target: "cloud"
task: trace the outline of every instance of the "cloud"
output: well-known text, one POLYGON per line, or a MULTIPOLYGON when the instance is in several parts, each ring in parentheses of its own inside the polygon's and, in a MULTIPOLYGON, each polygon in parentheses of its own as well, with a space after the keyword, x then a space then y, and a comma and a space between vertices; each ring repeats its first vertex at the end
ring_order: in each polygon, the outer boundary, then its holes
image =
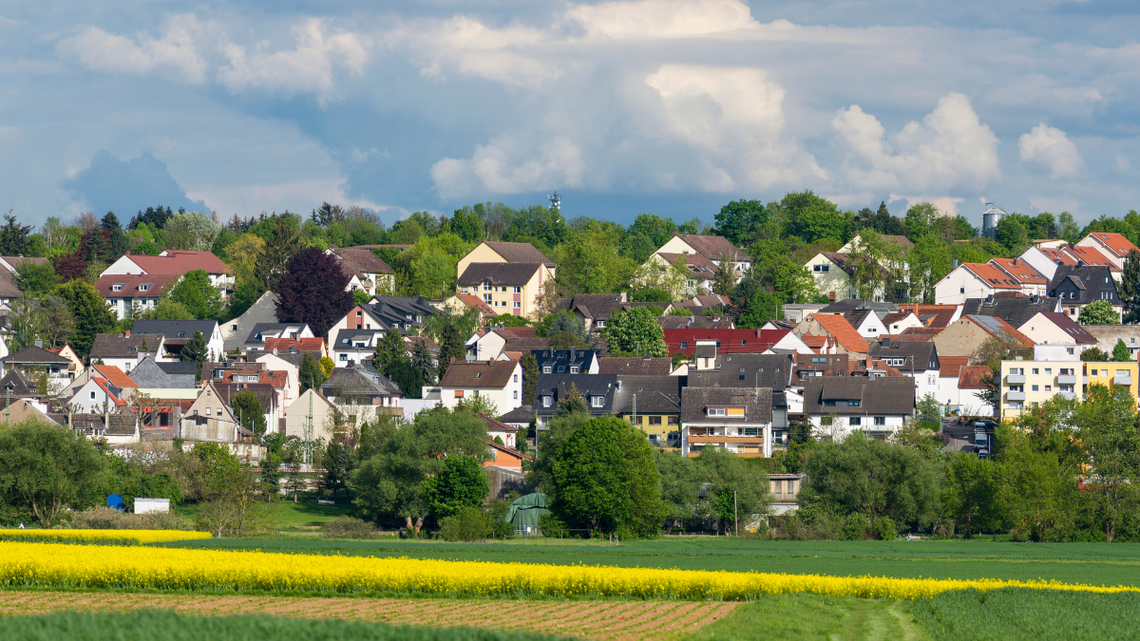
POLYGON ((105 150, 100 150, 93 157, 89 167, 78 172, 71 178, 64 181, 62 187, 98 215, 108 211, 117 211, 121 220, 126 220, 135 212, 150 206, 166 206, 176 209, 184 207, 188 210, 205 211, 205 203, 188 197, 184 190, 170 174, 165 163, 146 152, 139 157, 125 162, 118 159, 105 150))
POLYGON ((997 152, 999 140, 989 127, 981 122, 971 105, 970 99, 960 93, 950 93, 940 99, 936 108, 919 123, 911 120, 898 132, 888 137, 882 124, 873 116, 866 113, 856 104, 840 112, 831 123, 845 152, 843 161, 847 182, 885 189, 902 189, 944 193, 956 188, 976 188, 1001 178, 997 152))
POLYGON ((389 48, 409 56, 418 69, 421 77, 428 79, 444 80, 448 71, 464 76, 474 76, 512 87, 540 88, 559 78, 563 73, 556 62, 533 54, 533 50, 550 44, 552 36, 546 31, 517 24, 494 28, 472 17, 460 15, 446 20, 418 21, 406 24, 384 36, 389 48))
POLYGON ((618 39, 670 38, 702 36, 759 28, 759 23, 753 18, 749 6, 737 0, 643 0, 635 2, 608 2, 595 5, 579 5, 567 10, 565 18, 577 23, 591 36, 618 39))
POLYGON ((900 200, 906 200, 908 209, 913 206, 921 203, 928 202, 935 206, 940 215, 948 217, 953 217, 958 215, 958 204, 966 199, 959 197, 945 197, 911 196, 891 193, 887 200, 888 204, 900 200))
POLYGON ((228 42, 221 46, 229 65, 220 68, 218 74, 220 80, 232 93, 248 87, 253 87, 288 96, 304 92, 317 93, 323 101, 334 97, 334 75, 340 68, 354 75, 361 75, 369 57, 364 39, 357 34, 341 31, 326 33, 324 22, 318 19, 309 19, 291 29, 297 44, 294 49, 267 53, 263 42, 250 51, 247 47, 228 42))
POLYGON ((198 53, 194 40, 201 28, 196 18, 191 16, 173 16, 168 20, 163 36, 157 39, 139 33, 136 40, 108 33, 92 25, 73 36, 60 40, 56 48, 61 55, 74 58, 81 64, 91 70, 143 75, 155 72, 173 73, 179 80, 193 84, 200 84, 206 81, 207 64, 198 53))
POLYGON ((514 194, 544 189, 552 185, 571 188, 582 187, 583 167, 582 150, 566 137, 547 142, 535 154, 516 160, 511 159, 519 153, 511 153, 519 145, 507 140, 492 141, 489 145, 479 145, 470 159, 443 158, 431 167, 430 173, 436 189, 442 198, 460 198, 480 193, 514 194))
POLYGON ((338 178, 329 179, 299 180, 275 184, 251 184, 233 188, 218 188, 206 187, 186 194, 191 198, 199 199, 224 218, 234 214, 245 217, 260 211, 271 212, 281 212, 293 208, 296 212, 296 203, 311 203, 314 208, 320 203, 325 202, 344 207, 359 206, 379 212, 393 211, 403 217, 409 213, 400 208, 379 204, 368 199, 353 198, 346 193, 346 181, 338 178))
POLYGON ((1069 140, 1062 130, 1041 123, 1019 138, 1020 159, 1024 162, 1037 165, 1049 170, 1051 180, 1073 178, 1079 175, 1085 164, 1075 144, 1069 140))

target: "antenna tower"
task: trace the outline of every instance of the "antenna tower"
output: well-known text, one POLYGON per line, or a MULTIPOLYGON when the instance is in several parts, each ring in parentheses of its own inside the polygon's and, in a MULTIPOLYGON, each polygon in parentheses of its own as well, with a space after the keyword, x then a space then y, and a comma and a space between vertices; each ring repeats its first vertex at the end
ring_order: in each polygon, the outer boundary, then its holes
POLYGON ((561 196, 555 191, 554 193, 548 196, 548 201, 549 199, 551 209, 555 209, 560 210, 561 200, 561 196))

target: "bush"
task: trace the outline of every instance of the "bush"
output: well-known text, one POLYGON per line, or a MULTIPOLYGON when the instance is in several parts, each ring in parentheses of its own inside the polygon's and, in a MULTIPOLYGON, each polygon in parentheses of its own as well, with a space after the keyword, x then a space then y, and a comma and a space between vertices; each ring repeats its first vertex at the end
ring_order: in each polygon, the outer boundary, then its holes
POLYGON ((514 528, 513 524, 505 520, 509 511, 510 501, 508 500, 500 499, 493 502, 490 508, 490 525, 493 537, 497 539, 504 539, 508 538, 514 534, 514 528))
POLYGON ((874 522, 874 526, 878 539, 886 541, 894 540, 897 535, 897 529, 893 521, 888 517, 882 517, 874 522))
POLYGON ((854 513, 845 518, 842 528, 842 533, 844 540, 854 541, 863 539, 870 528, 870 523, 866 517, 860 513, 854 513))
POLYGON ((346 539, 369 539, 375 537, 376 529, 372 524, 357 518, 345 516, 340 516, 324 523, 322 530, 325 538, 346 539))
POLYGON ((469 506, 463 506, 452 516, 441 520, 440 537, 447 541, 457 541, 470 542, 484 540, 490 537, 492 528, 488 515, 482 510, 469 506))
POLYGON ((101 530, 124 529, 147 530, 194 530, 192 523, 188 519, 169 512, 155 512, 136 515, 105 506, 72 513, 69 519, 69 527, 75 529, 97 529, 101 530))

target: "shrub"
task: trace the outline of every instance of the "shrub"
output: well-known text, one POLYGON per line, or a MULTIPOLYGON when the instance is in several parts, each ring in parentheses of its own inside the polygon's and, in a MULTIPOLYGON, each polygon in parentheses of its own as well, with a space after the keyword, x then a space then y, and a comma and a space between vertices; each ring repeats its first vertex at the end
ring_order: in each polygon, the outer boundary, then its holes
POLYGON ((863 539, 870 528, 870 523, 866 517, 860 513, 854 513, 845 518, 842 528, 842 534, 844 539, 853 541, 863 539))
POLYGON ((499 499, 493 502, 490 508, 490 525, 493 537, 497 539, 506 539, 513 535, 514 531, 513 524, 505 520, 506 516, 509 512, 510 500, 499 499))
POLYGON ((470 542, 487 539, 491 535, 492 529, 488 515, 482 510, 469 506, 463 506, 452 516, 441 520, 440 537, 447 541, 457 541, 470 542))
POLYGON ((357 518, 345 516, 340 516, 324 523, 322 530, 325 538, 346 539, 368 539, 375 537, 376 529, 372 524, 357 518))
POLYGON ((886 541, 894 540, 897 535, 897 529, 893 521, 888 517, 882 517, 875 521, 874 525, 878 539, 886 541))
POLYGON ((68 526, 75 529, 104 529, 159 530, 194 530, 192 523, 188 519, 169 512, 155 512, 143 514, 133 514, 104 506, 71 513, 68 526))

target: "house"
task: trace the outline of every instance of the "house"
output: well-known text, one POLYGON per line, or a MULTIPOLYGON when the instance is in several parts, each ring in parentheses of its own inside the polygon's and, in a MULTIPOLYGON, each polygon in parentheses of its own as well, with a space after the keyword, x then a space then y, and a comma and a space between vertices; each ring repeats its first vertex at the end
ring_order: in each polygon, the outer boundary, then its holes
POLYGON ((336 409, 332 402, 320 394, 318 390, 309 388, 285 409, 284 421, 285 425, 284 432, 287 437, 297 438, 303 441, 321 441, 326 443, 331 442, 336 435, 335 431, 336 421, 336 409))
POLYGON ((543 282, 550 281, 555 278, 556 264, 531 244, 527 243, 492 241, 484 241, 457 262, 457 273, 462 274, 472 263, 514 263, 541 264, 544 272, 543 282))
POLYGON ((938 388, 934 395, 935 399, 940 403, 946 405, 952 413, 960 404, 959 380, 961 369, 969 364, 969 358, 964 356, 948 356, 939 358, 938 388))
POLYGON ((476 414, 476 418, 480 419, 485 425, 487 432, 487 437, 489 441, 493 442, 496 437, 500 439, 506 448, 514 449, 516 446, 516 435, 519 429, 500 420, 480 414, 476 414))
POLYGON ((934 342, 940 356, 966 356, 972 358, 980 347, 991 338, 998 340, 1013 350, 1031 350, 1033 346, 1032 340, 1025 336, 1003 319, 993 317, 976 315, 965 315, 936 336, 934 342))
POLYGON ((879 315, 874 311, 867 309, 861 309, 848 312, 843 315, 848 322, 856 331, 862 337, 875 340, 879 337, 889 333, 888 329, 879 315))
POLYGON ((512 360, 492 360, 488 361, 458 361, 451 363, 439 384, 442 406, 452 409, 462 400, 477 397, 484 397, 500 412, 508 412, 522 405, 522 393, 523 371, 520 362, 512 360))
POLYGON ((1077 345, 1082 349, 1097 345, 1097 338, 1076 322, 1071 316, 1057 312, 1047 312, 1043 311, 1036 314, 1017 328, 1020 332, 1031 340, 1037 345, 1049 344, 1058 345, 1077 345))
MULTIPOLYGON (((425 319, 437 311, 422 297, 410 297, 376 296, 367 305, 356 305, 330 328, 328 335, 331 338, 336 336, 338 331, 346 329, 369 330, 382 334, 391 326, 406 334, 413 327, 421 327, 425 319)), ((333 338, 331 348, 335 352, 336 342, 333 338)))
MULTIPOLYGON (((999 416, 1002 420, 1010 420, 1021 416, 1024 410, 1037 407, 1058 395, 1071 399, 1083 399, 1083 387, 1084 365, 1078 357, 1065 361, 1008 360, 1001 362, 997 393, 999 416)), ((1094 364, 1092 371, 1096 372, 1100 369, 1094 364)))
POLYGON ((84 383, 92 379, 101 379, 121 391, 121 398, 126 401, 130 401, 132 397, 138 389, 138 384, 118 367, 103 365, 91 365, 84 374, 84 383))
POLYGON ((662 376, 674 374, 671 358, 666 357, 603 357, 598 359, 598 374, 621 374, 645 376, 662 376))
POLYGON ((471 263, 459 274, 456 285, 460 295, 479 295, 485 304, 491 307, 496 314, 509 314, 525 318, 535 317, 539 312, 540 298, 544 287, 546 268, 540 263, 471 263))
POLYGON ((698 455, 707 448, 717 448, 729 451, 743 457, 770 457, 772 453, 772 390, 767 388, 730 388, 690 386, 683 391, 681 418, 682 424, 681 453, 686 456, 698 455))
POLYGON ((900 311, 887 314, 881 319, 887 334, 892 335, 900 334, 907 329, 916 328, 922 328, 927 327, 914 311, 900 311))
POLYGON ((992 417, 996 415, 994 405, 983 397, 989 390, 988 380, 992 375, 991 369, 985 365, 962 366, 959 375, 959 397, 958 412, 960 416, 977 416, 992 417))
POLYGON ((1080 262, 1060 248, 1051 248, 1039 246, 1027 249, 1018 259, 1027 263, 1047 279, 1052 279, 1058 265, 1066 265, 1075 266, 1080 262))
POLYGON ((599 374, 599 363, 597 352, 592 350, 579 350, 572 348, 568 350, 534 350, 530 353, 535 357, 540 373, 548 374, 555 373, 582 374, 599 374))
POLYGON ((671 354, 680 353, 691 357, 694 353, 698 341, 715 341, 717 353, 771 353, 780 352, 810 353, 811 349, 792 330, 744 329, 703 329, 688 328, 684 329, 663 329, 664 339, 671 354))
POLYGON ((809 377, 820 376, 845 376, 851 371, 848 354, 807 354, 801 355, 797 354, 794 361, 791 387, 802 389, 804 380, 809 377))
POLYGON ((338 366, 344 367, 352 363, 361 363, 373 357, 377 346, 382 340, 385 333, 374 329, 359 330, 355 329, 338 329, 333 338, 331 357, 338 366))
POLYGON ((848 255, 840 252, 821 252, 812 257, 804 266, 811 272, 818 291, 827 296, 832 301, 850 298, 854 298, 856 293, 853 286, 854 266, 849 259, 848 255))
POLYGON ((688 254, 657 252, 649 257, 631 278, 631 283, 637 286, 665 290, 673 298, 689 297, 712 293, 718 268, 716 264, 700 254, 688 254), (683 282, 673 274, 684 274, 683 282))
POLYGON ((1105 232, 1092 232, 1076 244, 1077 247, 1087 247, 1097 250, 1109 260, 1117 270, 1122 270, 1126 259, 1131 251, 1136 251, 1137 247, 1122 234, 1105 232))
MULTIPOLYGON (((226 405, 233 408, 233 398, 240 393, 247 392, 256 397, 266 426, 266 434, 273 434, 281 431, 281 420, 283 412, 283 407, 281 390, 274 387, 270 382, 235 382, 223 380, 210 381, 217 393, 226 405)), ((240 423, 245 418, 234 409, 235 415, 240 423)), ((240 377, 233 377, 240 381, 240 377)))
POLYGON ((777 515, 798 511, 798 493, 805 480, 805 475, 801 473, 792 473, 783 472, 769 474, 769 491, 772 498, 771 513, 777 515))
POLYGON ((95 287, 101 297, 105 299, 117 319, 140 316, 145 311, 153 309, 159 301, 180 279, 180 275, 112 275, 102 276, 97 280, 95 287))
POLYGON ((115 387, 103 378, 96 377, 89 380, 83 385, 79 387, 66 403, 77 412, 90 414, 103 413, 108 409, 117 412, 122 408, 126 408, 127 403, 122 397, 122 389, 115 387))
POLYGON ((500 445, 491 438, 487 438, 486 441, 492 458, 483 463, 490 473, 490 495, 498 496, 503 486, 504 476, 501 472, 508 472, 506 479, 521 481, 525 478, 523 474, 523 464, 533 462, 534 458, 505 445, 500 445))
POLYGON ((5 374, 0 380, 0 395, 7 399, 20 398, 37 399, 40 395, 35 382, 28 378, 21 370, 13 368, 9 368, 5 374))
POLYGON ((247 337, 254 333, 256 325, 277 323, 276 310, 278 299, 273 292, 267 291, 247 310, 240 316, 222 324, 220 329, 223 339, 223 348, 226 353, 243 351, 247 337))
POLYGON ((1138 376, 1138 363, 1134 361, 1126 362, 1082 362, 1084 390, 1087 394, 1088 387, 1099 385, 1109 388, 1126 387, 1131 395, 1134 403, 1140 402, 1140 393, 1137 388, 1140 383, 1138 376))
POLYGON ((985 298, 999 292, 1021 292, 1023 287, 1021 282, 992 264, 986 263, 963 263, 953 270, 935 285, 935 302, 939 304, 962 304, 967 298, 985 298))
POLYGON ((348 367, 335 368, 332 372, 328 380, 320 386, 320 392, 338 407, 345 406, 371 407, 371 410, 361 410, 357 412, 362 419, 367 420, 380 413, 399 415, 403 413, 399 409, 402 396, 398 386, 374 368, 371 363, 363 364, 358 363, 348 367))
POLYGON ((619 375, 617 381, 612 411, 614 415, 633 424, 646 434, 650 444, 656 447, 671 447, 676 448, 681 446, 681 397, 685 389, 682 377, 672 376, 653 376, 619 375))
POLYGON ((714 354, 712 344, 699 346, 695 364, 690 366, 687 375, 687 384, 705 387, 745 388, 743 387, 770 388, 776 391, 783 390, 793 384, 794 362, 794 354, 714 354))
POLYGON ((834 339, 836 352, 850 354, 854 358, 865 357, 869 350, 868 343, 850 324, 844 317, 838 314, 815 313, 808 316, 795 327, 794 331, 797 335, 808 334, 815 336, 824 336, 834 339))
POLYGON ((318 361, 329 356, 325 339, 321 336, 311 338, 270 338, 265 340, 264 351, 275 353, 309 354, 318 361))
MULTIPOLYGON (((570 298, 559 300, 553 311, 568 311, 572 313, 583 322, 587 331, 599 331, 604 328, 612 314, 621 311, 626 311, 637 306, 661 306, 661 303, 640 303, 627 301, 627 292, 623 292, 616 294, 580 294, 570 298)), ((666 314, 672 307, 667 305, 664 310, 666 314)))
MULTIPOLYGON (((182 397, 177 395, 171 395, 171 390, 196 390, 196 363, 190 363, 189 373, 179 372, 172 373, 163 368, 149 354, 143 354, 131 371, 130 376, 138 385, 140 392, 164 398, 171 398, 182 397)), ((197 398, 198 394, 194 392, 191 398, 197 398)))
POLYGON ((249 430, 242 426, 213 383, 207 382, 180 422, 180 437, 188 441, 195 442, 212 442, 228 444, 250 439, 253 435, 249 430))
POLYGON ((177 360, 183 346, 199 331, 206 341, 206 353, 218 357, 224 353, 224 345, 218 322, 214 320, 136 320, 131 334, 146 335, 163 335, 162 352, 156 352, 156 360, 177 360))
POLYGON ((58 413, 48 414, 48 418, 55 423, 81 433, 90 439, 104 439, 111 448, 123 448, 140 442, 140 431, 136 415, 128 413, 123 414, 105 413, 101 412, 95 413, 74 413, 70 414, 58 413))
POLYGON ((962 315, 990 316, 1001 319, 1014 327, 1019 327, 1038 313, 1060 311, 1060 302, 1058 298, 1039 296, 1027 296, 1023 294, 1006 292, 986 298, 975 298, 967 299, 960 307, 962 315))
POLYGON ((40 341, 36 340, 37 345, 24 348, 1 359, 4 371, 14 368, 19 370, 33 380, 38 376, 46 374, 49 383, 68 382, 74 378, 75 373, 71 371, 72 361, 65 357, 48 351, 39 346, 40 341))
POLYGON ((476 334, 469 338, 465 344, 467 360, 474 360, 481 361, 508 358, 504 352, 511 351, 529 352, 535 350, 543 350, 548 348, 549 339, 535 338, 533 327, 504 327, 487 330, 482 335, 476 334))
POLYGON ((531 405, 523 405, 499 416, 497 420, 509 426, 522 430, 529 428, 530 424, 536 421, 536 415, 531 405))
POLYGON ((658 325, 665 329, 736 329, 735 322, 733 316, 676 315, 677 306, 674 304, 674 310, 668 315, 660 316, 656 318, 658 325))
POLYGON ((567 398, 576 394, 581 398, 591 416, 605 416, 613 413, 614 401, 617 385, 618 375, 602 375, 578 376, 566 374, 539 374, 537 381, 533 408, 537 417, 537 426, 544 429, 557 413, 559 403, 567 398))
POLYGON ((165 354, 164 345, 165 334, 142 334, 128 330, 123 334, 109 334, 103 333, 97 334, 90 350, 89 357, 92 362, 102 361, 105 365, 115 367, 125 372, 130 372, 143 354, 165 354))
POLYGON ((1061 311, 1076 319, 1084 307, 1097 300, 1107 301, 1117 314, 1118 322, 1124 309, 1117 290, 1116 283, 1107 266, 1059 266, 1048 286, 1049 296, 1060 299, 1061 311))
POLYGON ((945 328, 961 316, 962 305, 937 305, 915 304, 902 304, 897 311, 913 313, 927 328, 945 328))
POLYGON ((372 296, 382 293, 390 293, 395 291, 395 271, 372 251, 367 249, 343 248, 329 248, 325 253, 334 257, 337 261, 342 273, 349 277, 348 291, 361 290, 372 296))
POLYGON ((736 283, 751 266, 751 260, 745 251, 735 246, 722 236, 698 235, 683 233, 674 233, 672 238, 656 251, 653 255, 666 254, 693 254, 698 255, 709 261, 718 270, 722 261, 728 261, 737 275, 736 283))
POLYGON ((489 304, 484 302, 479 296, 472 294, 457 294, 444 300, 440 307, 449 309, 453 314, 463 314, 469 309, 476 309, 479 313, 481 321, 481 325, 498 315, 498 312, 492 308, 489 304))
POLYGON ((804 380, 804 416, 812 430, 821 437, 839 440, 857 429, 872 437, 885 438, 901 428, 913 416, 916 402, 914 380, 909 377, 811 377, 804 380))
POLYGON ((928 395, 935 396, 939 389, 940 365, 937 347, 933 342, 903 342, 893 341, 889 338, 885 338, 880 342, 871 342, 869 357, 881 361, 886 365, 898 369, 904 376, 909 375, 915 382, 917 398, 922 399, 928 395))
POLYGON ((1024 294, 1032 296, 1045 296, 1049 279, 1027 262, 1020 259, 992 258, 988 263, 1021 283, 1021 290, 1024 294))
POLYGON ((311 339, 315 337, 313 333, 307 324, 298 322, 292 323, 270 322, 266 323, 256 323, 251 329, 240 347, 244 351, 254 350, 271 351, 267 346, 267 341, 273 339, 311 339))
POLYGON ((155 277, 162 276, 173 277, 175 280, 190 271, 201 270, 208 274, 211 284, 218 289, 224 300, 233 293, 235 281, 231 269, 220 259, 209 251, 165 250, 157 256, 127 254, 121 257, 104 270, 100 275, 101 279, 106 276, 126 276, 130 275, 155 277))
POLYGON ((0 424, 13 425, 18 424, 30 419, 45 423, 54 421, 46 411, 46 404, 38 403, 31 399, 8 396, 9 397, 0 397, 0 424))
POLYGON ((18 286, 14 272, 4 269, 0 269, 0 305, 2 305, 10 307, 13 302, 21 297, 23 293, 18 286))

